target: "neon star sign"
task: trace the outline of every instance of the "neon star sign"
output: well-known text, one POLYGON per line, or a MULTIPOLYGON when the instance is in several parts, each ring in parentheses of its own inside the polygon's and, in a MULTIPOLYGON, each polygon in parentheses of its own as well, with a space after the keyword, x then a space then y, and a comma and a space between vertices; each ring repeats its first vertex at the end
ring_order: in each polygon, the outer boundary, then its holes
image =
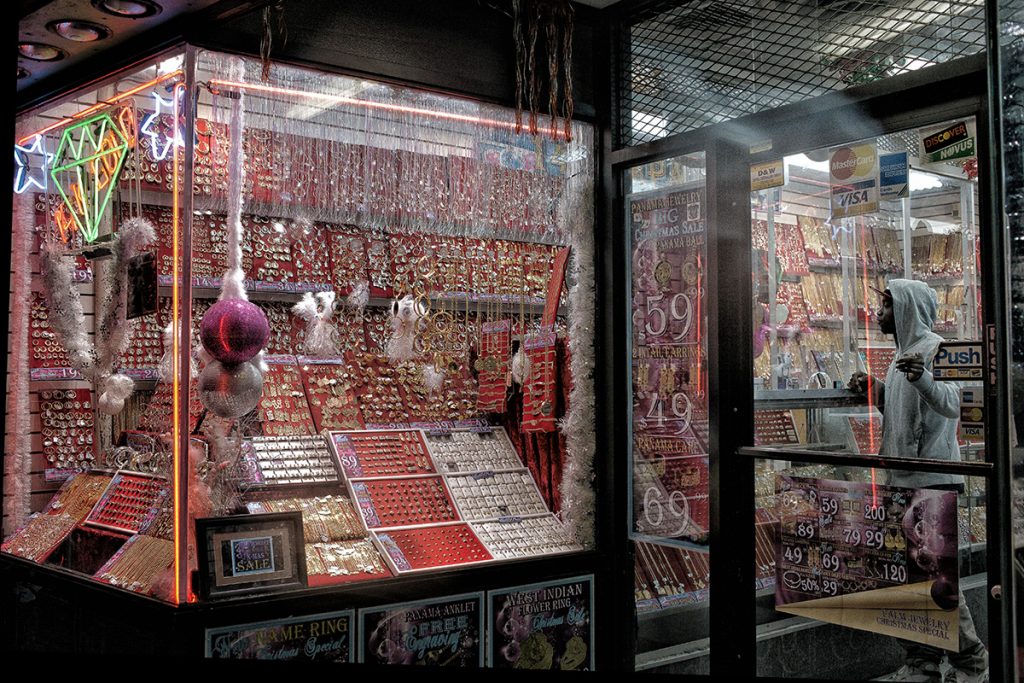
POLYGON ((37 134, 29 140, 31 144, 23 145, 15 144, 14 149, 15 174, 14 189, 16 193, 21 194, 33 187, 39 190, 45 191, 47 182, 46 177, 46 169, 51 166, 54 155, 46 152, 43 136, 37 134), (30 156, 38 156, 42 158, 41 172, 37 178, 30 160, 30 156))
POLYGON ((99 223, 112 195, 130 147, 129 140, 107 112, 71 125, 64 130, 55 156, 56 162, 49 174, 63 200, 61 208, 66 217, 69 213, 72 221, 58 222, 61 238, 67 242, 76 230, 87 244, 93 242, 98 235, 99 223))
MULTIPOLYGON (((146 116, 140 127, 140 133, 149 139, 150 152, 154 161, 163 161, 174 146, 184 146, 184 138, 176 122, 172 120, 171 126, 173 130, 173 135, 168 135, 157 130, 163 110, 167 109, 170 113, 175 109, 173 96, 169 99, 164 99, 157 92, 153 92, 154 104, 154 111, 146 116)), ((183 93, 183 89, 177 89, 178 98, 183 93)))

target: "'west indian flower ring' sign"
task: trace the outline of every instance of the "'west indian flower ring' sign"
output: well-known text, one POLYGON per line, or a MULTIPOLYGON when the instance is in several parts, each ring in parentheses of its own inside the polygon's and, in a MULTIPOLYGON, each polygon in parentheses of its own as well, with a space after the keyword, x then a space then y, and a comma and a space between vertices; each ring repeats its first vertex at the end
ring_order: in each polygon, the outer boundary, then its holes
POLYGON ((128 138, 107 112, 69 126, 63 133, 55 155, 51 175, 55 186, 64 201, 58 212, 66 219, 56 221, 62 241, 68 242, 77 230, 85 243, 91 243, 97 238, 100 220, 112 195, 123 167, 130 145, 128 138))

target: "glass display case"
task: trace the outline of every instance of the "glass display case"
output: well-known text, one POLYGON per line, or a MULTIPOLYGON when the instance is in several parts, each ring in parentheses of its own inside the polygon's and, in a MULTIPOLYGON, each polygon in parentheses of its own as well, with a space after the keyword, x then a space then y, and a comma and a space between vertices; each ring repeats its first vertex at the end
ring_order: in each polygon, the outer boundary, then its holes
POLYGON ((377 82, 274 64, 188 47, 19 118, 16 145, 8 411, 2 553, 176 604, 287 588, 340 585, 572 553, 594 547, 593 285, 593 133, 586 123, 517 119, 512 110, 377 82))

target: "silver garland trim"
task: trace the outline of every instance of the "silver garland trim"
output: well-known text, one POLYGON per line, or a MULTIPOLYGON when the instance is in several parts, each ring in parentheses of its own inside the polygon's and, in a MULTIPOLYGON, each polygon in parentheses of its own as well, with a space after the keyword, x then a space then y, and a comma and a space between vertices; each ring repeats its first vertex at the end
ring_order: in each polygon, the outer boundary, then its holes
POLYGON ((95 336, 95 347, 86 328, 78 285, 72 281, 72 273, 75 267, 74 257, 64 252, 61 243, 44 241, 41 251, 41 273, 51 325, 65 349, 71 366, 102 391, 114 388, 118 397, 122 400, 131 394, 130 379, 120 375, 112 375, 115 364, 130 344, 135 324, 126 320, 127 307, 125 286, 129 261, 156 240, 156 231, 150 222, 142 218, 132 218, 124 223, 117 235, 108 269, 110 284, 101 304, 95 336))
MULTIPOLYGON (((572 246, 569 269, 571 286, 568 293, 569 315, 568 347, 571 355, 570 364, 573 385, 569 398, 569 410, 559 422, 560 429, 566 439, 566 459, 561 486, 561 519, 580 544, 589 549, 595 546, 595 520, 594 459, 596 451, 595 406, 593 371, 595 364, 594 336, 595 306, 595 279, 593 225, 593 172, 591 156, 587 153, 587 159, 567 182, 565 194, 567 206, 563 215, 567 217, 572 246)), ((575 139, 582 141, 578 130, 575 139)))
POLYGON ((33 194, 15 196, 15 211, 12 240, 13 254, 27 257, 14 259, 13 265, 10 330, 11 357, 9 366, 4 463, 4 490, 3 513, 10 526, 4 534, 23 525, 30 512, 30 485, 31 443, 28 353, 29 309, 31 282, 31 268, 27 255, 32 249, 32 226, 34 219, 33 194))

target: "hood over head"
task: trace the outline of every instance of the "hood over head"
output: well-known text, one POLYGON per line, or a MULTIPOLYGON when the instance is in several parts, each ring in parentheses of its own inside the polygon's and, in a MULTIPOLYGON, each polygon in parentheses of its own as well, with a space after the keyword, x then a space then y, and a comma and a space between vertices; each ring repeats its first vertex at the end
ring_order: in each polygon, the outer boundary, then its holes
POLYGON ((936 318, 938 305, 936 292, 924 282, 904 279, 891 279, 886 286, 893 298, 893 307, 897 336, 897 345, 904 352, 912 350, 922 341, 927 341, 932 345, 942 339, 931 330, 936 318))

